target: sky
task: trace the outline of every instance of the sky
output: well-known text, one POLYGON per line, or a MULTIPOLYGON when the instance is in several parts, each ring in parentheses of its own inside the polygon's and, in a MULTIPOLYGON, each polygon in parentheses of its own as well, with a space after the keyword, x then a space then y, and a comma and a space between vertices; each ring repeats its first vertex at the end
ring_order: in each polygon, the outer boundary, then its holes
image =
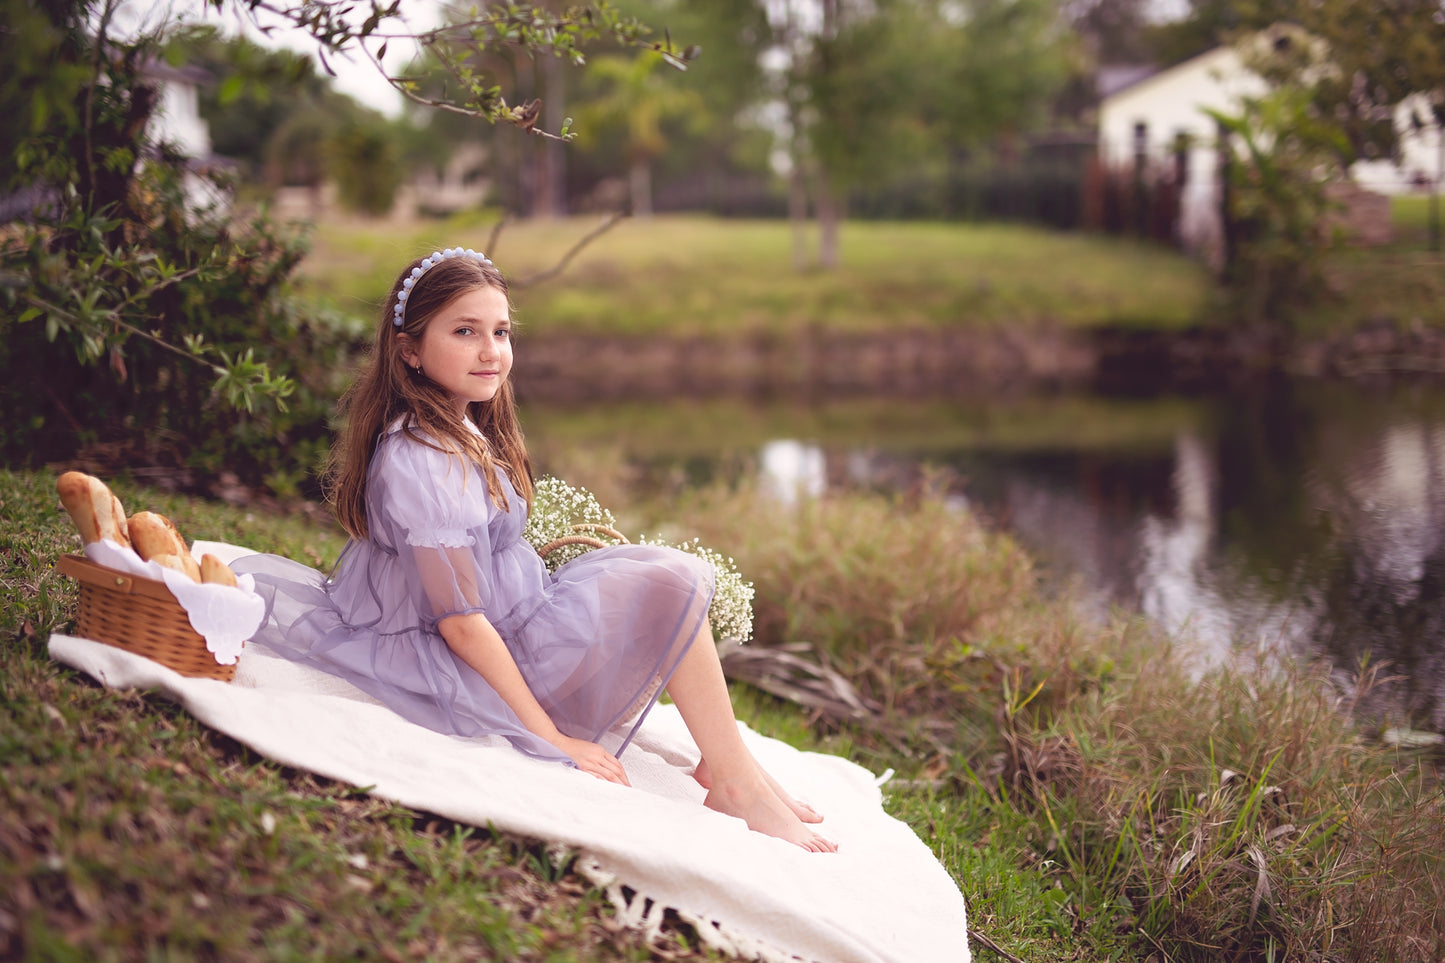
MULTIPOLYGON (((243 35, 266 46, 282 47, 316 57, 317 45, 302 29, 281 26, 281 18, 260 12, 254 20, 238 3, 227 3, 225 12, 219 13, 203 0, 121 0, 115 15, 115 30, 122 35, 135 35, 164 23, 192 23, 216 25, 230 35, 243 35), (261 33, 260 25, 274 28, 269 35, 261 33)), ((384 79, 370 60, 356 51, 348 56, 328 56, 327 62, 336 75, 333 82, 337 89, 351 96, 359 102, 392 117, 400 115, 404 100, 384 79)), ((402 0, 402 15, 410 30, 424 30, 440 22, 443 3, 439 0, 402 0)), ((385 66, 398 72, 410 61, 416 50, 414 43, 397 40, 388 44, 385 66)), ((370 2, 358 0, 353 20, 359 23, 370 10, 370 2)), ((381 43, 377 41, 368 45, 374 52, 381 43)))

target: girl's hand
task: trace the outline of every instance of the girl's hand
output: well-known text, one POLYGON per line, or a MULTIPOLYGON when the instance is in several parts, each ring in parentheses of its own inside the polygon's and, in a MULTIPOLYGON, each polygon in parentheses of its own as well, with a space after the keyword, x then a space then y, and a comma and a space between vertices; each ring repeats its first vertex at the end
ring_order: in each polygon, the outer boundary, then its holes
POLYGON ((622 765, 616 757, 598 744, 579 739, 563 736, 555 745, 571 758, 581 770, 604 780, 626 786, 631 786, 622 765))

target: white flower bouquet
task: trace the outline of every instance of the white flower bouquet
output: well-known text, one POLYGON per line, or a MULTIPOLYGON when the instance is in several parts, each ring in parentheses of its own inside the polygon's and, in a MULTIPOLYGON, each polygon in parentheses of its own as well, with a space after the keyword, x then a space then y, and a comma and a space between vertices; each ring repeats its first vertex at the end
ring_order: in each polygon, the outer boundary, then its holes
MULTIPOLYGON (((629 541, 615 529, 615 519, 586 488, 575 487, 553 476, 545 476, 536 482, 524 538, 541 554, 550 572, 590 550, 629 541)), ((725 557, 693 539, 675 544, 657 537, 649 538, 644 535, 638 539, 638 544, 670 547, 693 554, 711 563, 715 572, 715 592, 708 614, 714 637, 718 641, 746 642, 752 635, 754 589, 752 583, 744 580, 731 557, 725 557)))

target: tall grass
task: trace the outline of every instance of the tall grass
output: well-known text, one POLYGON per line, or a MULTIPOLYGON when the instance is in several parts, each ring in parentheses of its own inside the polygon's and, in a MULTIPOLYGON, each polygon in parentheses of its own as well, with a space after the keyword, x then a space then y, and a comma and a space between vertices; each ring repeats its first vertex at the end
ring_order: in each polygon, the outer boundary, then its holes
MULTIPOLYGON (((1196 675, 1152 629, 1121 615, 1102 625, 1086 622, 1067 601, 1041 597, 1028 559, 1017 547, 926 488, 903 498, 853 495, 785 507, 746 491, 713 490, 683 513, 706 542, 727 539, 732 519, 748 518, 733 554, 758 584, 759 645, 806 641, 882 706, 880 716, 850 735, 856 754, 937 781, 925 800, 905 792, 894 804, 920 826, 936 827, 943 814, 980 808, 992 818, 970 820, 970 831, 1012 836, 1019 867, 1059 887, 1027 896, 1035 911, 1095 945, 1143 953, 1156 947, 1175 960, 1439 960, 1445 948, 1445 811, 1435 756, 1377 744, 1353 723, 1353 699, 1374 683, 1369 673, 1345 688, 1325 666, 1253 657, 1196 675)), ((964 891, 991 900, 969 875, 982 866, 955 854, 964 891)), ((933 836, 942 856, 957 842, 933 836)))

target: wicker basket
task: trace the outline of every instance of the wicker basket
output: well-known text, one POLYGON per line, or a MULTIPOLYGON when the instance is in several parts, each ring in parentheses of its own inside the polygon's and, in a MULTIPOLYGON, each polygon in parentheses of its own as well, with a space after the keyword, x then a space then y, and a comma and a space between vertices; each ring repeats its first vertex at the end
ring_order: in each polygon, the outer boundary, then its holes
POLYGON ((204 638, 193 629, 185 611, 162 581, 131 575, 95 564, 81 555, 61 555, 55 566, 57 571, 76 580, 80 587, 80 608, 76 627, 80 636, 114 646, 154 660, 185 676, 232 681, 237 665, 220 665, 207 647, 204 638))

